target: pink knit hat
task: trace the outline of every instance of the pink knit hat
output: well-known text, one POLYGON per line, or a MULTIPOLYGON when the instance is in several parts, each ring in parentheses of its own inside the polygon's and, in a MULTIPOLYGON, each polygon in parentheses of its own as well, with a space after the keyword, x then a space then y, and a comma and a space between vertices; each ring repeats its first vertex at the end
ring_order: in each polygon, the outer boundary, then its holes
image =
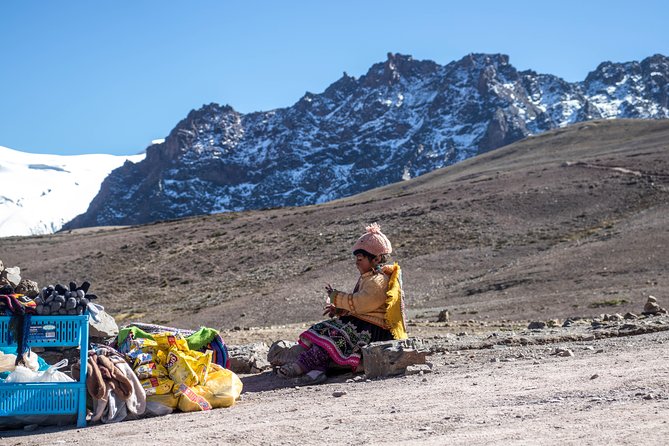
POLYGON ((392 253, 392 247, 389 240, 381 231, 380 227, 377 223, 373 223, 366 227, 366 233, 359 238, 353 247, 353 252, 359 249, 362 249, 375 256, 392 253))

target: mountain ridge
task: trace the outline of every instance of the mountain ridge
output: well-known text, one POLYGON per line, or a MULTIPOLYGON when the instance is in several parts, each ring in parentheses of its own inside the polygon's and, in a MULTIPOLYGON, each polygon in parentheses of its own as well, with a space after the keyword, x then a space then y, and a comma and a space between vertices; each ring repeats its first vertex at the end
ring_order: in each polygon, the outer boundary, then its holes
POLYGON ((241 114, 228 105, 209 104, 191 112, 168 135, 164 143, 149 146, 146 159, 137 165, 125 164, 107 178, 86 212, 65 225, 65 229, 90 226, 136 224, 211 213, 320 203, 411 178, 534 135, 569 124, 594 119, 632 118, 665 119, 669 117, 669 58, 658 54, 637 62, 616 63, 603 62, 581 82, 569 83, 554 75, 515 70, 505 54, 472 54, 443 66, 431 61, 416 61, 410 56, 389 53, 386 61, 372 65, 366 73, 357 79, 345 73, 319 95, 308 92, 292 106, 269 111, 241 114))

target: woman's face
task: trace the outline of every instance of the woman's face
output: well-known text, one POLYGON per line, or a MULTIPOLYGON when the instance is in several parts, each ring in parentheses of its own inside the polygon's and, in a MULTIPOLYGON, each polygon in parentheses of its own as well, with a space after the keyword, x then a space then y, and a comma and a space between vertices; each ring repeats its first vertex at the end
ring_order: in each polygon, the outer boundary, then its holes
POLYGON ((376 263, 372 260, 371 262, 365 255, 361 254, 356 254, 355 257, 356 266, 358 269, 361 275, 372 270, 376 263))

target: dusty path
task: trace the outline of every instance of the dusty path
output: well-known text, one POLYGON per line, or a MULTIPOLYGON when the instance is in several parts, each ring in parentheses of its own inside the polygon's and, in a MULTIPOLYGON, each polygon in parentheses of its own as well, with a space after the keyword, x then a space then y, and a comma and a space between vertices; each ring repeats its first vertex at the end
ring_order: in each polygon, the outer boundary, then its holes
POLYGON ((0 445, 78 444, 115 445, 163 443, 168 445, 201 444, 440 444, 665 444, 669 435, 669 330, 645 335, 544 345, 504 347, 481 350, 466 350, 435 354, 428 358, 435 365, 432 373, 369 381, 349 376, 338 377, 323 385, 311 387, 286 387, 286 382, 269 373, 244 376, 245 388, 242 401, 233 407, 204 413, 180 413, 157 418, 77 429, 41 428, 33 432, 0 432, 0 445), (574 356, 561 358, 550 354, 560 347, 572 349, 574 356))

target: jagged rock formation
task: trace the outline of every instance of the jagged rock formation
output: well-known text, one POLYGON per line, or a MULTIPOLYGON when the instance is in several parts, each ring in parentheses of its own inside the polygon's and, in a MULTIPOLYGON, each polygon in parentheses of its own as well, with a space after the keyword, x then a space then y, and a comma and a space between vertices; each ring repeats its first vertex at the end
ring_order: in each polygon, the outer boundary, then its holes
POLYGON ((552 75, 514 69, 506 55, 472 54, 444 66, 431 61, 418 61, 406 55, 390 54, 385 62, 373 65, 360 79, 345 74, 320 94, 307 93, 292 107, 248 114, 237 113, 232 107, 210 104, 192 112, 175 127, 163 143, 148 147, 146 159, 136 164, 128 162, 111 173, 86 212, 65 225, 64 229, 102 225, 133 224, 227 211, 319 203, 410 178, 502 146, 530 135, 576 122, 604 118, 669 119, 669 58, 658 54, 639 62, 619 63, 603 62, 580 83, 570 83, 552 75))

